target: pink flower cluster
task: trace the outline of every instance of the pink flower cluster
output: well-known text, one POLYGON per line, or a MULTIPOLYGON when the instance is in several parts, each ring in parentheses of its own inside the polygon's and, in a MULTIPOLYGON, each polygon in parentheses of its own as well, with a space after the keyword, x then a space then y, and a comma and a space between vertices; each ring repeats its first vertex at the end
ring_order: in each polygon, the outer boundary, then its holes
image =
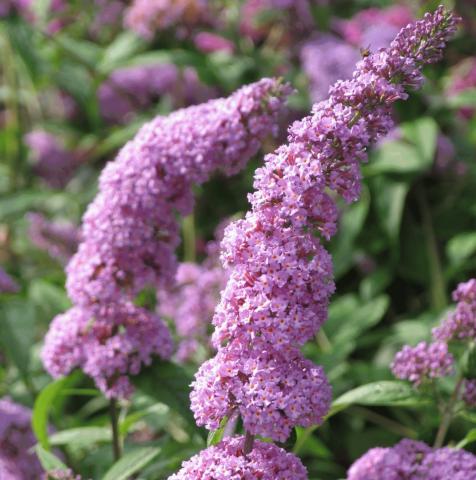
POLYGON ((194 69, 190 67, 181 72, 174 64, 154 64, 129 67, 116 70, 111 75, 100 87, 98 91, 98 97, 101 114, 105 120, 111 123, 126 123, 134 113, 148 107, 165 95, 170 95, 174 103, 178 106, 185 106, 205 101, 215 96, 214 90, 201 83, 194 69))
POLYGON ((33 169, 36 174, 43 179, 46 184, 53 188, 63 188, 69 181, 80 164, 81 156, 78 152, 66 149, 60 140, 54 135, 42 130, 34 130, 26 135, 24 139, 25 143, 30 149, 33 162, 33 169))
POLYGON ((467 451, 448 448, 432 449, 425 444, 414 440, 404 439, 392 448, 374 448, 370 450, 354 463, 350 468, 347 475, 347 480, 418 480, 422 479, 435 480, 464 480, 476 477, 476 457, 467 451))
POLYGON ((30 449, 36 444, 36 440, 31 428, 31 411, 22 405, 13 402, 7 398, 2 398, 0 401, 0 478, 3 480, 37 480, 41 475, 43 471, 39 461, 30 449))
POLYGON ((80 475, 76 475, 71 469, 64 470, 58 469, 54 469, 56 470, 51 470, 46 473, 45 474, 43 480, 82 480, 82 477, 80 475))
MULTIPOLYGON (((404 346, 402 350, 397 353, 391 367, 395 376, 402 379, 407 379, 418 387, 423 381, 451 374, 454 369, 454 358, 448 351, 448 341, 474 341, 476 337, 476 279, 471 279, 459 284, 453 293, 453 299, 457 304, 455 310, 450 313, 439 326, 432 331, 435 342, 430 344, 421 341, 416 347, 404 346)), ((462 398, 468 407, 476 407, 476 379, 466 378, 463 383, 464 387, 462 398)))
POLYGON ((106 302, 125 295, 133 296, 147 285, 166 286, 172 284, 176 268, 175 249, 179 241, 178 223, 175 214, 188 215, 193 209, 192 185, 206 181, 214 172, 221 171, 228 175, 236 174, 259 149, 262 139, 276 129, 278 115, 289 89, 275 80, 266 79, 244 87, 228 98, 213 100, 204 104, 176 111, 167 117, 159 117, 143 126, 135 138, 122 149, 115 160, 107 165, 100 176, 99 193, 89 206, 83 218, 82 235, 84 240, 67 268, 67 289, 72 300, 79 305, 93 305, 98 302, 106 302))
POLYGON ((476 339, 476 279, 470 279, 469 281, 459 284, 457 288, 453 293, 453 300, 457 302, 456 309, 448 315, 441 325, 433 330, 433 336, 440 341, 476 339))
POLYGON ((464 386, 463 399, 466 405, 470 407, 475 408, 476 406, 476 379, 465 379, 464 382, 464 386))
MULTIPOLYGON (((449 96, 455 96, 467 90, 476 89, 476 56, 464 60, 453 67, 451 76, 447 91, 449 96)), ((472 107, 469 106, 461 108, 460 112, 463 118, 470 119, 476 110, 472 107)))
POLYGON ((43 363, 47 371, 54 377, 66 375, 77 366, 94 379, 98 387, 109 397, 127 397, 133 392, 128 376, 138 374, 142 365, 150 364, 154 355, 167 359, 171 355, 173 348, 172 340, 166 326, 159 317, 148 311, 127 302, 119 302, 91 310, 83 307, 74 307, 63 314, 55 317, 45 338, 45 344, 42 354, 43 363))
POLYGON ((245 35, 256 41, 262 40, 268 34, 276 20, 283 21, 290 27, 288 33, 297 34, 302 34, 310 31, 314 27, 313 14, 312 16, 311 5, 317 0, 246 0, 241 8, 241 13, 240 32, 245 35), (273 12, 277 15, 265 15, 273 12))
MULTIPOLYGON (((228 275, 225 269, 220 265, 218 255, 218 240, 213 240, 208 243, 206 247, 209 256, 200 264, 188 262, 182 263, 178 266, 174 285, 170 288, 158 290, 157 294, 159 314, 174 320, 176 331, 180 339, 176 355, 177 360, 181 362, 195 360, 200 357, 200 350, 204 350, 202 357, 209 356, 209 352, 212 347, 209 337, 208 332, 216 305, 219 300, 221 291, 227 283, 228 275)), ((221 239, 223 235, 223 229, 220 225, 215 236, 221 239)))
POLYGON ((387 47, 402 27, 413 21, 414 18, 411 11, 407 6, 401 5, 395 5, 385 9, 375 8, 371 8, 359 11, 354 17, 349 20, 340 20, 336 25, 338 30, 347 42, 356 46, 363 47, 369 47, 374 50, 384 47, 387 47))
POLYGON ((326 318, 329 298, 334 290, 331 259, 314 232, 327 239, 335 233, 337 216, 335 194, 339 194, 348 202, 357 200, 360 192, 360 163, 366 160, 368 147, 392 128, 391 105, 398 100, 407 98, 405 87, 418 87, 422 84, 421 67, 440 58, 446 41, 455 31, 456 19, 440 7, 435 13, 403 29, 387 50, 382 50, 361 60, 351 80, 337 82, 330 90, 330 99, 314 106, 311 115, 293 124, 289 132, 288 143, 266 157, 264 166, 257 170, 254 184, 255 192, 250 195, 251 209, 244 219, 233 223, 226 229, 222 247, 222 260, 231 273, 213 321, 216 328, 213 339, 218 351, 216 356, 202 365, 196 375, 191 396, 192 406, 197 423, 211 429, 216 428, 223 417, 239 412, 248 434, 263 435, 282 442, 294 426, 318 423, 329 409, 331 388, 321 369, 303 358, 297 348, 313 336, 326 318))
POLYGON ((297 457, 272 444, 259 441, 255 441, 253 450, 247 455, 243 455, 244 443, 244 437, 226 438, 223 442, 203 451, 184 463, 180 472, 171 476, 168 480, 207 480, 216 479, 239 480, 307 480, 307 473, 305 468, 297 457))
POLYGON ((220 349, 216 357, 204 363, 197 374, 191 397, 191 406, 199 423, 204 425, 210 430, 217 429, 222 419, 238 410, 240 414, 247 432, 285 442, 295 425, 309 426, 321 423, 328 410, 331 399, 331 393, 329 385, 322 368, 303 358, 298 349, 290 347, 274 350, 267 344, 256 341, 251 348, 235 339, 224 349, 220 349))
POLYGON ((334 84, 337 80, 344 80, 350 78, 353 72, 355 63, 359 60, 359 51, 354 46, 332 34, 321 34, 306 42, 302 47, 300 53, 301 61, 303 69, 309 79, 310 87, 310 94, 313 102, 321 101, 327 97, 329 87, 334 84))
POLYGON ((209 2, 205 0, 134 0, 125 15, 124 22, 125 26, 136 32, 139 35, 147 39, 152 39, 157 31, 165 30, 177 26, 185 28, 189 28, 201 23, 207 23, 210 19, 211 15, 209 2))
POLYGON ((15 293, 19 291, 20 287, 12 277, 6 273, 4 269, 0 266, 0 293, 15 293))
POLYGON ((406 345, 396 355, 391 366, 392 372, 397 378, 406 379, 418 386, 424 381, 449 375, 454 372, 454 357, 449 353, 447 344, 443 342, 439 342, 428 344, 425 342, 420 342, 417 346, 413 347, 406 345))
POLYGON ((276 80, 266 79, 244 87, 228 98, 215 100, 195 107, 179 110, 166 117, 159 117, 142 127, 137 136, 123 148, 116 159, 105 167, 100 177, 98 194, 83 216, 82 239, 78 251, 67 266, 67 290, 76 307, 54 320, 46 337, 43 355, 44 365, 53 376, 64 375, 77 365, 93 377, 100 388, 109 396, 125 396, 132 391, 127 376, 137 374, 141 364, 149 364, 152 354, 167 357, 172 353, 169 333, 158 317, 132 305, 133 297, 145 286, 163 287, 173 284, 176 268, 175 249, 179 242, 179 226, 176 215, 191 213, 193 206, 192 184, 203 183, 218 169, 229 176, 239 171, 258 150, 265 136, 275 131, 280 110, 290 89, 276 80))
POLYGON ((79 242, 79 231, 77 227, 69 223, 63 223, 50 221, 42 214, 30 212, 27 216, 29 223, 28 232, 31 242, 38 248, 47 252, 53 258, 58 260, 65 264, 75 252, 79 242))

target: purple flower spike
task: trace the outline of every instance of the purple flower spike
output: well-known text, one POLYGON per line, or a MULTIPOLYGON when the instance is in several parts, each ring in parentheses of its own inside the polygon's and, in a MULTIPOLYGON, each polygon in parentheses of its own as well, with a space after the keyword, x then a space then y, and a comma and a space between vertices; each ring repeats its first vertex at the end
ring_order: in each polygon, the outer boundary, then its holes
POLYGON ((201 105, 176 111, 167 117, 159 117, 142 127, 139 132, 104 169, 100 177, 98 194, 84 214, 79 249, 67 266, 67 290, 75 305, 70 311, 54 320, 46 337, 43 353, 44 366, 54 376, 64 375, 78 366, 94 379, 101 390, 109 397, 126 397, 132 392, 128 376, 138 374, 141 366, 150 363, 152 354, 167 358, 173 353, 169 332, 160 319, 151 313, 133 306, 134 296, 147 286, 162 288, 173 285, 177 267, 175 253, 180 238, 177 214, 188 215, 193 209, 193 184, 205 182, 216 170, 231 175, 237 173, 258 150, 265 137, 276 132, 279 114, 291 89, 277 80, 265 79, 242 88, 228 98, 215 100, 201 105))

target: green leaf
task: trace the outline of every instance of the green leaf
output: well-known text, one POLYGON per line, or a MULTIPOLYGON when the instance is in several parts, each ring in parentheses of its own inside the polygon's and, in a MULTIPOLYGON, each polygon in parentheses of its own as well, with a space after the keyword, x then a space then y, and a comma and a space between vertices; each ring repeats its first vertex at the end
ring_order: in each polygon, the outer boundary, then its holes
POLYGON ((457 444, 455 448, 459 449, 463 448, 467 445, 476 441, 476 429, 471 429, 461 441, 457 444))
POLYGON ((73 38, 63 32, 55 35, 54 40, 55 44, 57 45, 73 60, 87 66, 91 69, 95 70, 102 53, 101 48, 93 42, 85 40, 80 40, 77 38, 73 38))
POLYGON ((450 240, 447 245, 446 251, 449 259, 451 263, 458 264, 463 262, 476 252, 476 233, 472 232, 465 232, 457 235, 450 240))
POLYGON ((152 405, 147 408, 142 410, 136 411, 128 415, 120 424, 120 432, 123 437, 125 437, 129 431, 131 427, 141 419, 146 416, 153 414, 155 418, 167 418, 170 412, 170 408, 166 405, 160 402, 152 405))
POLYGON ((52 409, 55 401, 58 397, 63 389, 69 384, 69 377, 65 377, 51 383, 44 388, 37 397, 34 404, 32 419, 32 428, 41 446, 49 451, 50 446, 48 436, 48 420, 50 412, 52 409))
POLYGON ((102 442, 110 442, 112 438, 111 428, 107 427, 89 426, 91 427, 79 427, 61 431, 50 435, 49 440, 50 444, 54 446, 65 445, 73 445, 77 447, 82 447, 102 442))
POLYGON ((361 231, 368 213, 370 200, 368 189, 363 189, 362 194, 361 201, 346 207, 340 219, 339 232, 333 241, 331 247, 331 252, 334 263, 334 273, 337 279, 345 274, 352 265, 353 259, 349 252, 353 251, 353 246, 358 235, 361 231))
POLYGON ((373 179, 372 184, 372 189, 375 193, 374 197, 379 221, 390 240, 396 242, 400 232, 400 227, 406 198, 409 188, 409 184, 404 182, 385 177, 378 177, 373 179))
POLYGON ((35 322, 36 318, 35 311, 32 305, 24 301, 15 299, 1 305, 0 310, 0 327, 1 331, 0 340, 0 345, 7 355, 16 366, 25 379, 29 378, 30 351, 34 342, 35 322))
POLYGON ((190 410, 189 391, 189 387, 192 380, 192 375, 183 367, 171 362, 160 361, 142 370, 138 376, 132 378, 133 382, 138 389, 157 401, 164 403, 181 415, 193 424, 193 417, 190 410))
POLYGON ((438 132, 438 126, 434 119, 429 117, 421 117, 414 121, 403 123, 401 127, 404 137, 405 138, 415 145, 426 165, 429 166, 433 163, 436 148, 438 132))
POLYGON ((108 74, 117 68, 123 63, 132 58, 139 52, 144 49, 145 45, 146 45, 143 39, 130 31, 124 31, 116 37, 112 43, 104 50, 101 61, 98 66, 98 70, 104 74, 108 74))
POLYGON ((68 468, 57 456, 45 449, 40 445, 35 445, 35 451, 41 464, 43 468, 46 472, 53 470, 59 469, 63 470, 68 468))
POLYGON ((459 93, 458 95, 452 96, 447 99, 447 103, 450 107, 458 109, 464 107, 476 108, 476 88, 471 88, 473 89, 468 89, 459 93))
POLYGON ((207 438, 207 447, 209 447, 218 443, 222 440, 225 428, 229 420, 227 416, 225 416, 221 421, 218 429, 213 431, 210 431, 207 438))
POLYGON ((46 200, 51 196, 51 192, 45 191, 33 191, 24 191, 6 196, 0 197, 0 221, 4 221, 11 217, 17 217, 21 215, 25 212, 39 207, 46 200))
POLYGON ((399 381, 379 381, 358 387, 345 393, 333 402, 331 410, 328 417, 346 408, 351 405, 356 404, 371 406, 417 406, 426 403, 427 399, 423 397, 412 387, 407 383, 399 381))
POLYGON ((418 173, 425 170, 431 163, 421 155, 416 146, 398 140, 391 142, 386 142, 371 154, 370 162, 362 168, 365 176, 377 175, 386 173, 403 174, 418 173))
POLYGON ((42 313, 42 317, 49 322, 55 315, 68 309, 71 305, 65 292, 64 287, 61 288, 43 279, 35 279, 30 282, 28 293, 28 297, 31 304, 35 307, 37 311, 42 313))
POLYGON ((136 449, 127 453, 109 469, 103 478, 103 480, 127 480, 134 474, 138 472, 157 456, 160 453, 161 449, 157 447, 143 447, 145 448, 136 449))

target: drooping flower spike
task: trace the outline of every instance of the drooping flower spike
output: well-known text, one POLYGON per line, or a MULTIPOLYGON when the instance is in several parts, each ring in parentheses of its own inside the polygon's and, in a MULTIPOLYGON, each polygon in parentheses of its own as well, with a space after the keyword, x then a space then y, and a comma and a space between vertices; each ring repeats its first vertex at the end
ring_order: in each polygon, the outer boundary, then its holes
POLYGON ((201 105, 176 111, 167 117, 159 117, 144 126, 139 132, 106 167, 100 177, 98 194, 84 215, 79 249, 67 266, 67 290, 75 305, 71 310, 55 318, 46 337, 42 356, 45 367, 55 377, 66 374, 74 368, 81 367, 109 397, 126 397, 132 392, 128 376, 139 373, 141 365, 150 363, 152 355, 168 358, 172 352, 170 335, 160 317, 133 305, 134 296, 145 286, 160 288, 173 284, 176 268, 175 250, 179 242, 179 225, 176 215, 191 213, 193 206, 192 185, 205 182, 217 169, 228 175, 237 173, 258 150, 263 139, 277 129, 279 113, 290 90, 288 86, 276 80, 264 79, 239 90, 228 98, 215 100, 201 105))
MULTIPOLYGON (((313 337, 326 318, 329 298, 334 289, 331 259, 315 233, 328 240, 335 232, 337 216, 336 193, 348 202, 357 201, 360 191, 360 163, 366 160, 368 147, 392 128, 391 107, 395 101, 409 97, 405 89, 419 87, 423 81, 420 68, 441 58, 445 43, 455 31, 457 19, 441 7, 434 13, 425 15, 424 19, 404 28, 388 48, 366 56, 359 62, 351 80, 337 82, 330 90, 329 100, 314 105, 311 115, 291 126, 287 143, 265 158, 265 165, 257 170, 254 184, 255 192, 249 196, 251 208, 244 219, 231 224, 227 229, 222 244, 222 258, 231 275, 214 318, 216 329, 213 338, 219 353, 197 371, 191 398, 197 424, 212 429, 225 417, 241 414, 247 440, 258 434, 283 442, 294 426, 319 423, 330 406, 330 387, 321 369, 303 358, 297 347, 313 337)), ((214 447, 201 455, 205 458, 221 456, 214 447)), ((242 454, 246 457, 252 451, 252 442, 247 441, 242 454)), ((208 479, 207 472, 197 471, 194 480, 208 479)), ((178 479, 188 468, 186 464, 178 479)))

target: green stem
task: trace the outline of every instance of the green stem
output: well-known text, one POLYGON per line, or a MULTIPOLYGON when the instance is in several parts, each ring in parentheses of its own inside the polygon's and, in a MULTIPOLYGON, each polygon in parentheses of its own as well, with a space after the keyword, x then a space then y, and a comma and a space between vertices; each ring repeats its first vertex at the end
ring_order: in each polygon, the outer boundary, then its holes
POLYGON ((303 430, 301 434, 298 438, 296 442, 292 451, 295 455, 299 455, 300 452, 302 448, 305 444, 308 439, 312 434, 318 427, 317 425, 313 425, 315 426, 308 427, 303 430))
POLYGON ((397 434, 397 435, 409 438, 416 438, 418 433, 414 430, 386 417, 372 411, 363 407, 355 406, 348 409, 348 413, 352 414, 352 412, 356 413, 357 415, 365 418, 369 421, 374 423, 387 429, 387 430, 397 434))
POLYGON ((458 400, 459 394, 464 380, 461 374, 456 384, 455 388, 447 405, 434 442, 434 448, 440 448, 442 447, 452 419, 455 405, 458 400))
POLYGON ((117 399, 110 399, 110 416, 112 431, 112 442, 114 459, 115 461, 119 460, 122 454, 122 448, 119 430, 118 425, 118 420, 117 399))
POLYGON ((188 262, 196 262, 196 239, 195 226, 194 215, 192 214, 183 219, 182 226, 183 235, 184 239, 184 260, 188 262))
POLYGON ((439 311, 443 310, 447 306, 446 293, 446 284, 439 256, 437 243, 431 217, 431 212, 422 186, 417 192, 417 194, 422 220, 422 225, 428 252, 431 286, 431 304, 433 309, 439 311))

